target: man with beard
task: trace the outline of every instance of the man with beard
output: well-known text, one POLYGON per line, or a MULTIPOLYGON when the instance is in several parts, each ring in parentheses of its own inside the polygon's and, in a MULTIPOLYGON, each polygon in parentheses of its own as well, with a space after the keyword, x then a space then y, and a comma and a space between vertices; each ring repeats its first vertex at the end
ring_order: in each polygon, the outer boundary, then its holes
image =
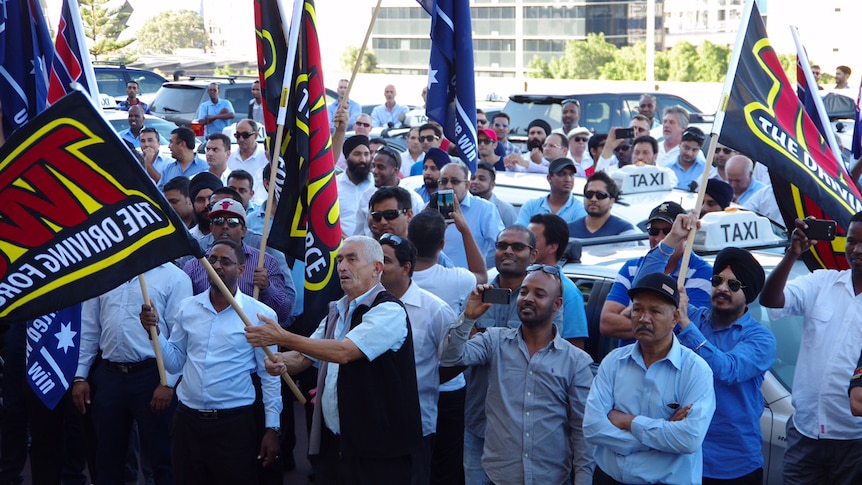
POLYGON ((517 212, 511 204, 498 198, 493 192, 495 185, 496 171, 494 166, 481 161, 477 166, 475 173, 471 176, 469 189, 471 194, 489 201, 497 207, 499 213, 504 226, 507 227, 515 223, 517 216, 517 212))
POLYGON ((552 133, 557 133, 564 136, 574 129, 580 126, 579 124, 580 116, 580 103, 577 99, 571 98, 562 101, 562 117, 561 115, 562 126, 553 130, 552 133))
POLYGON ((209 213, 210 207, 210 198, 214 191, 224 186, 218 177, 208 172, 203 172, 193 177, 189 183, 189 194, 193 207, 196 224, 190 231, 192 235, 199 240, 210 233, 209 213))
POLYGON ((575 167, 573 161, 567 158, 558 158, 550 164, 547 178, 550 188, 549 195, 529 200, 522 206, 518 214, 517 224, 526 226, 533 215, 540 213, 552 213, 558 215, 568 223, 586 215, 583 204, 577 200, 572 193, 575 174, 575 167))
POLYGON ((860 308, 862 289, 862 212, 857 212, 850 219, 847 229, 845 252, 848 270, 818 270, 787 282, 793 266, 801 255, 817 242, 806 235, 813 217, 802 220, 796 218, 788 247, 781 261, 767 278, 760 299, 761 305, 767 307, 771 321, 792 316, 803 316, 802 332, 803 341, 799 348, 792 392, 794 414, 787 424, 787 447, 784 464, 784 483, 789 484, 829 483, 856 484, 862 479, 862 422, 859 418, 859 394, 856 388, 848 389, 848 376, 853 375, 862 345, 862 312, 860 308))
MULTIPOLYGON (((703 442, 716 407, 712 370, 698 354, 681 344, 674 334, 674 328, 680 320, 680 294, 675 279, 661 273, 652 273, 642 277, 628 292, 633 302, 630 327, 638 342, 611 351, 602 361, 589 394, 583 420, 583 431, 586 441, 595 447, 595 469, 592 483, 596 485, 638 483, 696 484, 702 481, 703 442)), ((728 463, 735 456, 718 456, 728 463)))
POLYGON ((583 441, 582 422, 584 408, 592 378, 590 367, 592 360, 586 353, 565 341, 553 321, 556 314, 561 313, 563 290, 560 271, 557 266, 532 265, 528 268, 517 293, 516 308, 520 326, 513 328, 489 328, 468 341, 471 332, 481 316, 494 305, 482 302, 482 294, 494 286, 481 284, 471 293, 460 321, 452 325, 444 340, 441 355, 441 365, 488 366, 488 386, 485 410, 487 422, 482 459, 484 469, 491 481, 497 483, 568 483, 572 472, 577 483, 586 483, 591 475, 589 454, 583 441))
MULTIPOLYGON (((546 146, 546 140, 551 133, 551 129, 550 124, 541 119, 534 119, 528 126, 528 130, 527 151, 522 154, 511 154, 504 157, 504 165, 507 171, 513 171, 543 173, 547 173, 547 166, 550 160, 564 156, 566 152, 552 154, 550 159, 545 158, 543 152, 546 146)), ((561 147, 565 144, 567 149, 568 142, 554 141, 552 145, 561 147)))
MULTIPOLYGON (((715 260, 712 279, 711 305, 703 308, 688 304, 685 288, 681 289, 679 331, 676 336, 681 344, 691 349, 708 363, 713 372, 716 410, 703 443, 703 483, 724 483, 730 479, 735 483, 759 484, 763 482, 763 463, 760 419, 765 405, 760 389, 766 371, 772 366, 776 351, 776 341, 771 331, 754 319, 747 308, 757 297, 764 285, 765 275, 760 263, 746 250, 729 246, 719 252, 715 260)), ((695 228, 698 223, 695 214, 677 215, 670 233, 647 254, 635 279, 636 287, 640 276, 663 270, 673 249, 688 236, 689 228, 695 228)))
POLYGON ((587 215, 568 224, 570 236, 577 238, 585 238, 611 236, 623 234, 641 234, 629 222, 611 214, 611 209, 619 194, 619 189, 615 181, 604 172, 597 172, 587 179, 587 183, 584 190, 584 207, 587 215))
POLYGON ((342 230, 345 236, 353 234, 358 224, 364 224, 364 221, 357 221, 357 209, 361 195, 367 190, 373 186, 373 179, 370 172, 370 163, 371 159, 368 136, 356 135, 345 140, 343 147, 343 153, 347 160, 347 170, 336 176, 340 214, 340 219, 342 230))
MULTIPOLYGON (((370 187, 361 195, 357 209, 355 235, 361 235, 372 236, 369 226, 370 199, 375 192, 384 187, 397 187, 400 181, 399 174, 401 162, 400 154, 387 145, 383 144, 379 148, 377 152, 373 157, 372 168, 372 174, 374 182, 374 187, 370 187)), ((412 214, 417 214, 425 208, 426 204, 420 195, 413 191, 408 191, 412 200, 412 214)))
MULTIPOLYGON (((354 135, 362 135, 370 138, 372 123, 371 118, 368 114, 362 113, 356 119, 353 125, 354 135)), ((336 117, 333 121, 336 127, 336 134, 333 134, 333 146, 335 146, 335 139, 338 134, 343 138, 346 132, 348 114, 344 109, 336 111, 336 117)), ((338 153, 338 159, 336 163, 336 168, 343 170, 347 170, 347 161, 345 153, 338 153)))
POLYGON ((422 173, 423 179, 423 185, 414 190, 426 203, 430 202, 431 196, 437 192, 438 188, 438 181, 440 177, 440 172, 445 165, 449 164, 452 160, 448 154, 438 148, 431 148, 426 152, 423 164, 423 169, 422 173))
POLYGON ((676 161, 668 166, 674 173, 677 179, 677 183, 675 187, 684 190, 688 190, 693 192, 697 191, 706 163, 698 158, 702 155, 701 149, 706 139, 705 135, 698 127, 689 127, 682 134, 681 141, 679 145, 679 155, 676 161))

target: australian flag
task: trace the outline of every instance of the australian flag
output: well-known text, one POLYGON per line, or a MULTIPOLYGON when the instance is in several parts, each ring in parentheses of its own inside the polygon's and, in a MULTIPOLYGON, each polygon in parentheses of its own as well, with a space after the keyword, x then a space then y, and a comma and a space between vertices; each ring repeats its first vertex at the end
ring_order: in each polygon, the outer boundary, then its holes
POLYGON ((0 3, 0 102, 2 106, 4 135, 8 135, 19 128, 45 109, 48 89, 48 69, 53 59, 54 49, 42 11, 37 0, 5 0, 0 3))
POLYGON ((476 169, 478 157, 476 146, 476 119, 473 54, 471 16, 469 2, 461 0, 417 0, 432 19, 430 36, 431 46, 426 103, 426 116, 443 126, 444 136, 454 142, 462 159, 474 173, 476 169))
POLYGON ((48 409, 54 409, 68 389, 76 371, 78 360, 81 329, 81 303, 27 322, 27 383, 48 409))
POLYGON ((49 104, 55 103, 61 98, 73 90, 79 89, 87 93, 97 107, 99 102, 98 90, 83 31, 83 26, 77 0, 64 0, 63 3, 55 46, 55 55, 51 66, 48 99, 49 104))
POLYGON ((852 147, 852 155, 854 160, 858 160, 862 155, 862 115, 860 109, 860 105, 862 105, 862 84, 861 84, 857 95, 856 108, 852 147))

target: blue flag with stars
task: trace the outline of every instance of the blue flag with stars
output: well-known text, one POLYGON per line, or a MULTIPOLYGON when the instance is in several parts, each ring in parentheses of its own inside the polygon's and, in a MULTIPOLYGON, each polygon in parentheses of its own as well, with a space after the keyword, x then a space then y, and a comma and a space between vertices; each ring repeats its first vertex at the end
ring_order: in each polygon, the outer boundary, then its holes
POLYGON ((431 46, 426 103, 426 115, 441 125, 446 138, 455 143, 462 160, 466 163, 472 173, 476 170, 478 159, 476 144, 476 116, 471 15, 469 2, 460 0, 417 0, 425 11, 430 14, 432 19, 430 36, 431 46))
POLYGON ((69 388, 75 374, 78 362, 81 327, 81 313, 82 305, 79 303, 72 306, 27 322, 27 381, 32 390, 49 409, 54 409, 69 388))

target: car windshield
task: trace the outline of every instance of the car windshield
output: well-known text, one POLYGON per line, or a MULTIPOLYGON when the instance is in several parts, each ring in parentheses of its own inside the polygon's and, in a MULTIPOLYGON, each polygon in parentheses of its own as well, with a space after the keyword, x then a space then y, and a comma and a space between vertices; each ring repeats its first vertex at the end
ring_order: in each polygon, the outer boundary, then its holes
POLYGON ((151 108, 154 111, 161 113, 191 112, 196 111, 201 102, 202 88, 197 86, 191 86, 173 85, 172 87, 164 86, 158 92, 151 108))
MULTIPOLYGON (((144 127, 151 127, 156 129, 160 137, 160 143, 163 145, 167 145, 171 136, 171 131, 177 128, 177 125, 161 119, 153 117, 145 118, 144 127)), ((109 121, 113 129, 118 133, 129 128, 128 122, 126 119, 118 118, 109 121)))

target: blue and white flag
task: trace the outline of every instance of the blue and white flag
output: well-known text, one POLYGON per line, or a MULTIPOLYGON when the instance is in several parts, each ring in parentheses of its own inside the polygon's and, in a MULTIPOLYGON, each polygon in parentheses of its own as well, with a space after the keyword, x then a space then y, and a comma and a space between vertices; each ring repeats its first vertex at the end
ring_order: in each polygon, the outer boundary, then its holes
POLYGON ((837 160, 842 160, 841 152, 831 126, 830 121, 819 92, 817 83, 812 72, 805 48, 802 44, 796 26, 790 26, 791 32, 797 48, 797 95, 805 110, 831 149, 837 160))
POLYGON ((5 0, 0 3, 0 99, 3 115, 3 127, 6 137, 45 109, 48 89, 48 73, 53 57, 54 49, 38 0, 5 0))
POLYGON ((63 0, 61 14, 55 46, 55 55, 50 70, 48 97, 49 104, 54 104, 61 98, 73 90, 80 89, 90 96, 91 101, 98 107, 99 97, 95 75, 91 62, 77 0, 63 0))
POLYGON ((442 126, 445 137, 454 142, 462 159, 473 173, 476 169, 478 158, 476 143, 476 116, 471 16, 469 2, 460 0, 417 0, 424 10, 431 15, 432 20, 430 36, 431 46, 426 103, 426 114, 428 118, 437 122, 442 126))
POLYGON ((75 374, 78 362, 81 327, 81 313, 82 305, 79 303, 72 306, 27 322, 27 381, 32 390, 49 409, 54 409, 69 388, 75 374))

